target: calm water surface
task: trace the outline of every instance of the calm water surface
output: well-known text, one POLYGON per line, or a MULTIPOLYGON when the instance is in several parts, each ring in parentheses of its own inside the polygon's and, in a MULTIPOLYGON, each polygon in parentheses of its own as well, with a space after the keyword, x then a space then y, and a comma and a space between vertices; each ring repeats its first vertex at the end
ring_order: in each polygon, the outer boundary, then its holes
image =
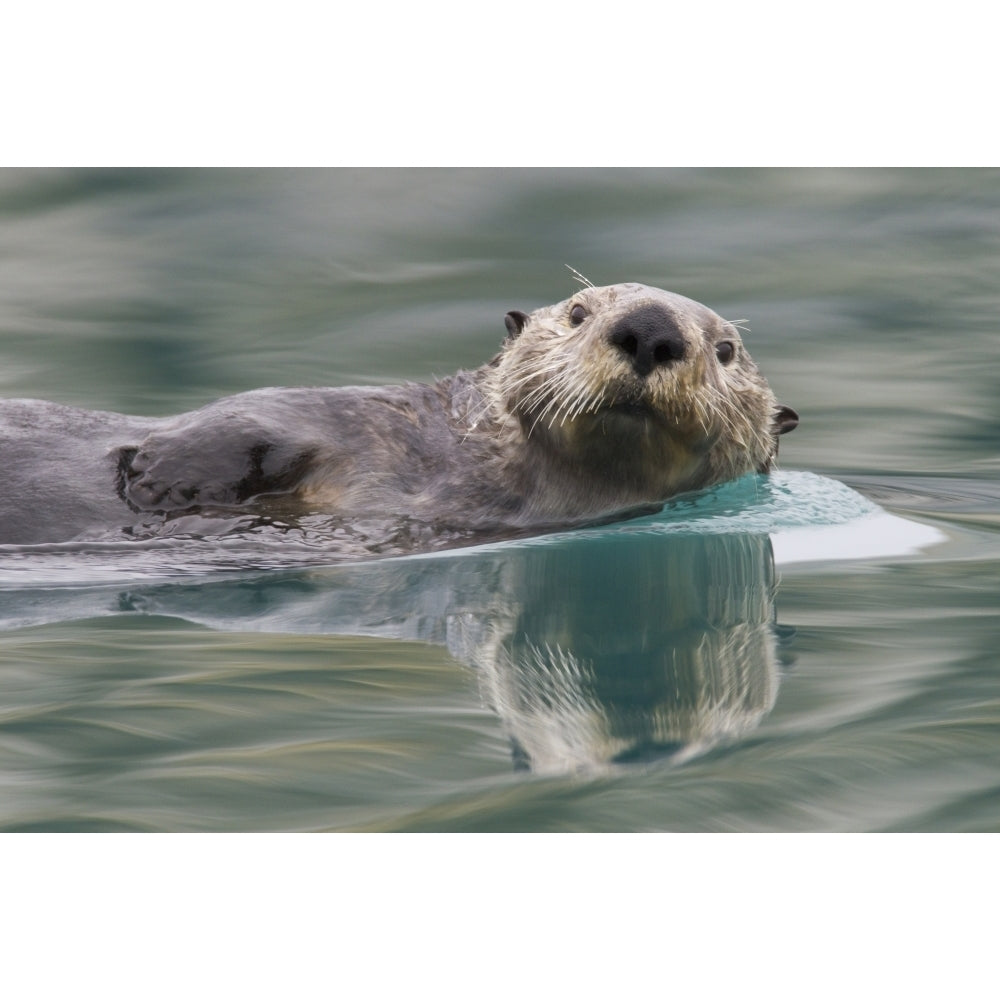
POLYGON ((486 171, 38 172, 0 172, 0 393, 159 416, 262 385, 354 384, 428 378, 484 362, 503 338, 503 313, 563 299, 573 291, 568 263, 600 285, 630 279, 672 289, 749 324, 748 345, 780 398, 802 414, 800 429, 782 440, 782 475, 771 483, 753 479, 645 522, 439 556, 330 567, 181 553, 135 558, 120 551, 0 551, 0 822, 2 830, 1000 830, 1000 349, 1000 173, 969 171, 486 171), (858 517, 887 543, 872 550, 850 533, 806 558, 787 518, 815 500, 814 525, 858 517), (920 544, 896 546, 887 536, 902 524, 920 544), (871 520, 869 501, 896 517, 871 520))

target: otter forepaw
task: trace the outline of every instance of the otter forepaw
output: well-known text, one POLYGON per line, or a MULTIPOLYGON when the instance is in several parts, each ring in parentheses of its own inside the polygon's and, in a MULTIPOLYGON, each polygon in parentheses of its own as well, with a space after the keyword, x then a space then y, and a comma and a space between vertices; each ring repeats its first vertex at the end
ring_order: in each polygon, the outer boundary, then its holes
POLYGON ((123 501, 140 510, 182 510, 198 505, 226 502, 231 499, 227 490, 222 489, 216 484, 195 481, 190 475, 190 470, 177 469, 177 463, 155 459, 146 450, 123 450, 119 466, 119 488, 123 501), (182 471, 188 471, 188 475, 182 475, 182 471))

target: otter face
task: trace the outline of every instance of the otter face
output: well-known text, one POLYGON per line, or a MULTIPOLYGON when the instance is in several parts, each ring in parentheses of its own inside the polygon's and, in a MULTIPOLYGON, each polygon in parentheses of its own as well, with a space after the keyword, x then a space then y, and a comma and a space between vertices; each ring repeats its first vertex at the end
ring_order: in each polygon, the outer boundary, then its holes
POLYGON ((677 492, 688 481, 704 486, 770 467, 777 450, 777 435, 793 428, 798 420, 793 410, 779 406, 748 352, 736 327, 700 303, 666 291, 637 284, 584 288, 566 301, 526 314, 514 311, 507 316, 508 338, 495 371, 495 397, 507 414, 517 417, 527 437, 540 438, 575 461, 597 454, 615 454, 613 465, 628 474, 629 455, 648 481, 644 487, 656 495, 677 492))

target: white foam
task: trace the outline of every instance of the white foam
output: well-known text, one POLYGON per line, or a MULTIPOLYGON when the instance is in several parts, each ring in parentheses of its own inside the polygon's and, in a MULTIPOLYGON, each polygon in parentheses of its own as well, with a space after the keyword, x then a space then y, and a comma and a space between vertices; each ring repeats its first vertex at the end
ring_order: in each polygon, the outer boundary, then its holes
POLYGON ((945 534, 932 526, 909 520, 879 510, 854 520, 841 524, 792 527, 774 532, 771 536, 775 562, 779 565, 810 562, 857 560, 914 555, 946 540, 945 534))

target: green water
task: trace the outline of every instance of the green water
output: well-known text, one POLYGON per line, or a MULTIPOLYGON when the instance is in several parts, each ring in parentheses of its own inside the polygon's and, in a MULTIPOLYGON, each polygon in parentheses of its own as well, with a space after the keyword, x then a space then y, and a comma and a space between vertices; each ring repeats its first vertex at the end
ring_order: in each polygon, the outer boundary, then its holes
MULTIPOLYGON (((0 393, 152 415, 173 413, 258 385, 351 384, 428 378, 487 360, 503 337, 503 313, 564 299, 574 288, 566 263, 600 284, 632 279, 683 293, 750 327, 747 344, 780 398, 803 416, 780 450, 793 499, 838 493, 804 472, 845 483, 895 516, 875 533, 909 525, 921 544, 865 550, 858 532, 806 559, 797 537, 739 519, 725 533, 665 531, 663 520, 470 553, 351 566, 254 569, 184 562, 169 578, 118 553, 0 553, 0 830, 1000 830, 1000 393, 1000 173, 972 171, 350 171, 0 172, 0 393)), ((749 483, 720 496, 726 518, 768 501, 765 485, 749 483)))

